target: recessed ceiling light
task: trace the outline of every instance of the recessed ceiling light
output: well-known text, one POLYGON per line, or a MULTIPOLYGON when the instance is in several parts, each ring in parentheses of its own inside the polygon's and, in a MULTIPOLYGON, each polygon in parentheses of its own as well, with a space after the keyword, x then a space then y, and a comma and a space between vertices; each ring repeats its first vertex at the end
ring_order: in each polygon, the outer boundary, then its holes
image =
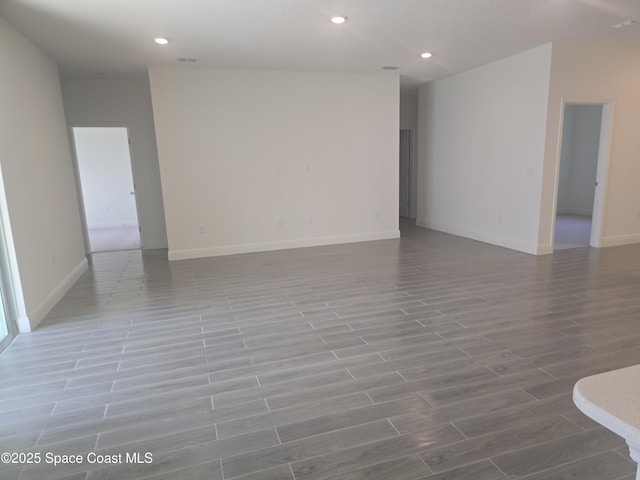
POLYGON ((397 66, 382 66, 381 69, 384 70, 397 70, 400 68, 397 66))
POLYGON ((422 59, 427 59, 432 57, 432 53, 428 52, 425 52, 420 55, 422 59))
POLYGON ((347 18, 346 16, 335 16, 331 18, 331 22, 335 24, 342 24, 346 22, 347 18))
POLYGON ((169 43, 169 40, 165 38, 161 37, 154 39, 155 43, 159 44, 160 45, 165 45, 169 43))

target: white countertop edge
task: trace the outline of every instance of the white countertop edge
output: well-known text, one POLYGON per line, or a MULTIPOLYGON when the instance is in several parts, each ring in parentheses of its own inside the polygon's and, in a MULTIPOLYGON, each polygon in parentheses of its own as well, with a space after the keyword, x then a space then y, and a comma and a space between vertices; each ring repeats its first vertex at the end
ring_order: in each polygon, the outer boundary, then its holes
MULTIPOLYGON (((624 438, 630 446, 640 450, 640 429, 634 427, 626 423, 614 415, 599 407, 586 399, 582 394, 580 390, 580 380, 575 385, 573 391, 573 401, 577 408, 590 418, 617 434, 624 438)), ((639 409, 640 407, 640 398, 639 400, 639 409)))

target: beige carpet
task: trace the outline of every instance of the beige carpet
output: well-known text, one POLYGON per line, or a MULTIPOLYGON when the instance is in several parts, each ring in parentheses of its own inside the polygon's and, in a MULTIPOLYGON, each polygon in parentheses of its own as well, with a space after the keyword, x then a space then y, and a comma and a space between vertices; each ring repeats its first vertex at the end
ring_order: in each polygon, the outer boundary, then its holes
POLYGON ((121 227, 117 228, 107 228, 91 229, 88 231, 89 235, 90 248, 92 253, 111 251, 132 250, 141 248, 140 236, 138 227, 121 227))
POLYGON ((556 219, 555 236, 555 241, 554 250, 559 250, 577 248, 581 248, 589 246, 591 231, 592 218, 587 216, 573 215, 558 215, 556 219))

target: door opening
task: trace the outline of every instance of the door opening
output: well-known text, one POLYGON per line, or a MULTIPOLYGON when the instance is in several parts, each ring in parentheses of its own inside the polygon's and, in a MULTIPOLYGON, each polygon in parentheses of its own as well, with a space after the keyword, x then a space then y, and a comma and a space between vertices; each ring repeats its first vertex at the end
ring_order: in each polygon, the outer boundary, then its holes
POLYGON ((608 139, 610 116, 610 104, 565 104, 563 116, 562 133, 557 193, 556 212, 554 228, 554 251, 592 246, 600 246, 603 220, 604 187, 608 152, 608 139))
POLYGON ((5 295, 6 291, 2 281, 0 284, 0 352, 2 352, 10 343, 14 336, 13 326, 9 317, 9 312, 7 308, 7 304, 5 295))
POLYGON ((127 128, 121 127, 73 127, 73 136, 83 203, 89 247, 91 253, 111 251, 141 249, 141 242, 139 220, 136 202, 127 128))
POLYGON ((17 332, 17 327, 15 324, 16 314, 15 295, 14 285, 11 278, 8 253, 5 233, 3 212, 0 212, 0 353, 11 343, 17 332))
POLYGON ((409 218, 411 211, 411 134, 410 130, 400 130, 399 157, 399 216, 405 218, 409 218))

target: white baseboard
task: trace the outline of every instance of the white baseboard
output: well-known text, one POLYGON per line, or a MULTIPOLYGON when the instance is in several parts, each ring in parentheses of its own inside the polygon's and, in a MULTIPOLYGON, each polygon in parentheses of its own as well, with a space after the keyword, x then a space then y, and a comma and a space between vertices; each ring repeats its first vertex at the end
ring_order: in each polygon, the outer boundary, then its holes
POLYGON ((144 239, 144 244, 143 246, 144 250, 163 249, 167 249, 168 245, 166 240, 148 240, 144 239))
POLYGON ((594 213, 590 210, 570 209, 555 213, 558 215, 572 215, 583 216, 592 217, 592 213, 594 213))
POLYGON ((26 316, 22 316, 17 319, 17 325, 19 334, 20 333, 27 333, 31 331, 31 325, 29 319, 30 318, 26 316))
POLYGON ((538 255, 538 245, 531 242, 531 244, 508 238, 495 236, 484 232, 479 232, 435 223, 421 220, 417 220, 416 225, 420 227, 427 228, 454 235, 514 250, 534 255, 538 255))
POLYGON ((543 255, 552 254, 554 253, 554 249, 553 245, 549 244, 546 244, 542 245, 538 245, 537 250, 537 255, 543 255))
POLYGON ((640 234, 631 234, 627 235, 623 235, 619 236, 607 237, 603 238, 601 243, 601 247, 621 246, 640 243, 640 234))
POLYGON ((21 333, 33 330, 46 316, 51 310, 73 285, 78 279, 88 268, 88 262, 85 257, 60 284, 45 298, 43 302, 26 317, 18 319, 18 325, 21 333))
POLYGON ((343 235, 279 241, 234 245, 227 246, 185 250, 169 250, 168 256, 169 260, 180 260, 207 257, 280 250, 305 247, 350 243, 400 238, 400 233, 398 229, 390 231, 343 235))

